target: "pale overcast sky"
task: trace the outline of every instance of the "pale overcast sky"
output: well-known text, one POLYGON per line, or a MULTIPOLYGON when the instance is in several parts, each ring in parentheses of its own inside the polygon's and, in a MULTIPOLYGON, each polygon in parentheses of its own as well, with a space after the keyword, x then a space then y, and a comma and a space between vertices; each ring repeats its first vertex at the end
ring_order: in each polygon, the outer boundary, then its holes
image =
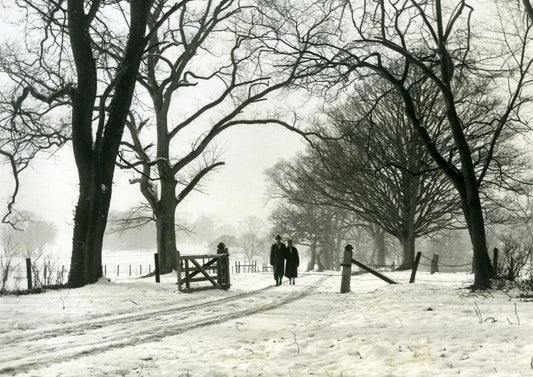
MULTIPOLYGON (((224 149, 223 160, 227 163, 209 174, 204 181, 202 190, 205 194, 197 192, 191 193, 177 210, 178 217, 184 213, 193 218, 202 214, 213 215, 225 223, 237 225, 239 221, 252 214, 264 218, 268 216, 269 208, 266 202, 266 188, 264 170, 273 165, 281 158, 289 159, 306 146, 299 135, 278 126, 237 126, 220 135, 216 144, 224 149)), ((70 239, 74 206, 77 199, 77 174, 71 150, 68 145, 53 156, 41 160, 23 173, 19 198, 16 208, 20 210, 29 210, 36 213, 45 220, 53 221, 61 228, 61 238, 66 241, 70 239)), ((129 185, 127 181, 131 174, 117 169, 111 207, 118 210, 124 210, 143 200, 137 185, 129 185)), ((2 184, 0 189, 3 207, 1 214, 5 213, 5 204, 8 200, 9 191, 12 187, 12 180, 5 165, 2 170, 2 184)))

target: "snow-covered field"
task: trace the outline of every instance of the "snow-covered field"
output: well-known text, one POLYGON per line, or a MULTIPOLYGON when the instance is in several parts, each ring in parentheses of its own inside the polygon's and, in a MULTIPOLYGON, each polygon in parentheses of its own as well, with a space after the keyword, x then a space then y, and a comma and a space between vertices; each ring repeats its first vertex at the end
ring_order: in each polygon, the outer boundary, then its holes
POLYGON ((298 376, 533 376, 533 303, 519 298, 516 291, 470 292, 466 287, 473 282, 470 274, 418 273, 416 284, 407 284, 409 272, 385 273, 402 284, 390 285, 368 274, 352 276, 351 293, 339 294, 340 274, 333 272, 301 274, 295 286, 274 287, 274 279, 266 273, 232 275, 232 288, 228 291, 212 290, 182 293, 177 290, 175 274, 164 276, 160 285, 151 279, 114 282, 103 281, 80 289, 52 291, 36 295, 0 297, 0 375, 47 376, 298 376))

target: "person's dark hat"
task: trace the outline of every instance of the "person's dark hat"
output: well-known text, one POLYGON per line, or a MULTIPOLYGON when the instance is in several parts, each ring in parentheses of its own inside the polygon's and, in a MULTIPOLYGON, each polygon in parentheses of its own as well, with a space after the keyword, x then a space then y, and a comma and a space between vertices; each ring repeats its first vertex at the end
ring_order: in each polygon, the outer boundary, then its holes
POLYGON ((217 246, 218 249, 224 249, 226 247, 224 243, 222 242, 220 242, 217 246))
POLYGON ((353 246, 351 244, 347 244, 345 247, 345 249, 352 250, 353 250, 353 246))
POLYGON ((282 237, 280 235, 276 235, 275 238, 277 240, 281 240, 282 237))

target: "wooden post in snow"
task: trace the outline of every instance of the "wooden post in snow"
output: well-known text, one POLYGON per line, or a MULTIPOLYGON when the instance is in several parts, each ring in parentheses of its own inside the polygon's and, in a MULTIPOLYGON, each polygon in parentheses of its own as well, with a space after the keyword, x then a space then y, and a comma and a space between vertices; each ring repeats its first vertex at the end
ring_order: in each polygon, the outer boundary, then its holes
POLYGON ((352 249, 354 248, 349 244, 344 247, 343 261, 341 265, 342 267, 342 271, 341 284, 340 293, 346 293, 350 291, 351 274, 352 256, 352 249))
POLYGON ((32 289, 32 273, 31 262, 31 258, 26 258, 26 262, 27 278, 27 289, 30 290, 32 289))
POLYGON ((155 281, 156 283, 160 283, 160 276, 159 259, 159 254, 157 253, 154 254, 155 270, 155 281))
POLYGON ((409 283, 414 283, 417 271, 417 270, 421 256, 422 253, 421 252, 417 252, 417 253, 413 267, 412 272, 409 283))

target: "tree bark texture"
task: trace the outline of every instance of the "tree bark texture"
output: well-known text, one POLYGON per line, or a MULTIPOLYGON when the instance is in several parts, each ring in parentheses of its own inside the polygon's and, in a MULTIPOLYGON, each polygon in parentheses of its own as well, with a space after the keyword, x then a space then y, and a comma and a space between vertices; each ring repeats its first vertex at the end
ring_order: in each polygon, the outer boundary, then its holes
POLYGON ((372 263, 377 257, 377 265, 386 265, 386 256, 385 233, 378 225, 372 224, 370 229, 372 236, 374 249, 371 258, 372 263))
POLYGON ((95 17, 91 9, 86 13, 83 2, 78 0, 68 0, 68 27, 77 76, 77 82, 72 94, 72 138, 74 154, 79 176, 79 196, 74 217, 73 245, 69 283, 70 287, 77 287, 96 282, 102 275, 102 252, 103 238, 110 204, 115 163, 127 116, 131 103, 140 61, 146 45, 144 38, 146 29, 148 12, 151 1, 143 0, 132 2, 130 10, 130 31, 123 59, 117 71, 118 75, 112 89, 113 95, 108 106, 109 112, 106 120, 101 119, 94 142, 92 128, 96 98, 97 73, 90 32, 91 17, 95 17))
POLYGON ((175 195, 176 182, 173 178, 167 179, 162 178, 160 181, 161 185, 161 198, 157 204, 155 213, 157 233, 157 249, 160 256, 160 270, 162 274, 170 273, 176 266, 177 261, 176 256, 176 241, 175 218, 175 213, 177 205, 177 201, 175 195))

